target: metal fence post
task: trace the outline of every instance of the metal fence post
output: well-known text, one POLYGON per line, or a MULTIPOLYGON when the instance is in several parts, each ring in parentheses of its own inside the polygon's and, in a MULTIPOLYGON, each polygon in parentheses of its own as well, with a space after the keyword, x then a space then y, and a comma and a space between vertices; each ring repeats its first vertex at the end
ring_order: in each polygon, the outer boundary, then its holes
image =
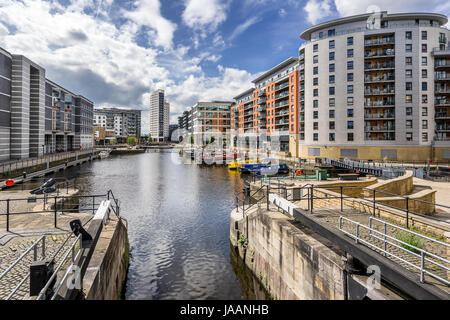
POLYGON ((54 200, 54 227, 57 228, 57 198, 55 195, 54 200))
POLYGON ((373 215, 375 218, 376 206, 376 191, 374 188, 373 193, 373 215))
POLYGON ((421 251, 421 263, 420 278, 420 282, 423 283, 424 281, 424 272, 425 256, 425 252, 423 251, 421 251))
POLYGON ((6 229, 8 233, 9 231, 9 223, 10 207, 10 199, 7 199, 7 214, 6 229))
POLYGON ((343 210, 343 186, 340 186, 340 207, 341 207, 340 209, 342 213, 343 210))
POLYGON ((314 192, 313 194, 314 190, 313 192, 314 188, 314 185, 311 185, 310 190, 310 201, 311 199, 310 211, 312 214, 313 210, 313 204, 314 192))
POLYGON ((386 240, 387 228, 385 221, 384 223, 384 253, 383 251, 384 256, 387 256, 387 252, 386 254, 387 248, 387 244, 386 240))
POLYGON ((404 198, 406 199, 406 228, 410 229, 409 228, 409 197, 404 198))
POLYGON ((269 183, 267 186, 266 197, 267 211, 269 211, 269 183))
POLYGON ((358 243, 359 235, 360 223, 357 223, 356 228, 356 243, 358 243))

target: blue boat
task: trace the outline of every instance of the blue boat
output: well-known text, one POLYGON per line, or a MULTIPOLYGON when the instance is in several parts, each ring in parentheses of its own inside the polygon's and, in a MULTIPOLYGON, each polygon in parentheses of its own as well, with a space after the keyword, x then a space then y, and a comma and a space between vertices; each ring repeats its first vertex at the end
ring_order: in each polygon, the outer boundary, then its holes
POLYGON ((273 175, 279 173, 284 173, 289 171, 288 166, 284 163, 279 164, 275 164, 275 159, 269 158, 265 158, 260 163, 248 164, 244 164, 239 167, 239 171, 242 173, 254 173, 260 175, 273 175))

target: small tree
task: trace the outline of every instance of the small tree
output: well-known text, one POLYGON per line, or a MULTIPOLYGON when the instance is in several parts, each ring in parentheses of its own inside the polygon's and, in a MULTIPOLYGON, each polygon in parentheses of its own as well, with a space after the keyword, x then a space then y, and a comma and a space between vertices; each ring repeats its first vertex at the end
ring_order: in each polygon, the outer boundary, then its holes
POLYGON ((128 136, 127 142, 129 145, 133 145, 133 147, 136 143, 136 138, 134 136, 130 136, 129 138, 128 136))
POLYGON ((147 140, 149 143, 153 142, 153 140, 150 134, 147 140))

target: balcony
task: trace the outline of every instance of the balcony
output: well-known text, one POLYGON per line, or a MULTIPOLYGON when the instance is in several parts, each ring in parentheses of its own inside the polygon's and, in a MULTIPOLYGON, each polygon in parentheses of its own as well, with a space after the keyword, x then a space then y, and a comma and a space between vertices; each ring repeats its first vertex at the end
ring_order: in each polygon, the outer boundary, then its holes
POLYGON ((450 100, 444 99, 436 99, 435 102, 435 106, 450 106, 450 100))
POLYGON ((395 50, 393 49, 383 49, 385 50, 369 51, 365 51, 364 56, 365 59, 369 59, 386 58, 394 57, 395 55, 395 50))
POLYGON ((370 46, 389 45, 394 45, 395 43, 395 38, 387 37, 388 38, 370 39, 364 41, 364 45, 367 47, 370 46))
POLYGON ((376 95, 391 95, 395 94, 395 87, 390 87, 382 89, 377 89, 365 90, 364 92, 365 96, 376 95))
POLYGON ((438 112, 436 113, 435 114, 435 119, 450 119, 450 114, 448 114, 445 112, 438 112))
POLYGON ((450 88, 440 87, 439 88, 435 88, 435 94, 450 94, 450 88))
POLYGON ((395 127, 393 126, 365 126, 364 131, 367 132, 393 132, 395 131, 395 127))
POLYGON ((386 113, 367 113, 364 115, 364 119, 367 120, 391 120, 395 118, 395 114, 392 112, 388 112, 386 113))
POLYGON ((434 63, 435 68, 446 68, 450 67, 450 60, 435 59, 435 65, 434 63))
POLYGON ((366 101, 364 105, 367 108, 371 108, 388 107, 394 107, 395 103, 395 101, 393 100, 379 100, 375 101, 366 101))
POLYGON ((277 113, 276 112, 275 117, 277 117, 289 116, 289 111, 281 111, 277 113))
POLYGON ((266 95, 266 91, 265 90, 261 90, 257 95, 257 97, 260 97, 266 95))
POLYGON ((266 106, 260 106, 257 110, 257 112, 261 112, 266 111, 266 106))
POLYGON ((281 102, 277 104, 275 104, 275 108, 277 108, 275 109, 287 106, 289 106, 289 102, 288 101, 284 101, 282 102, 281 102))
POLYGON ((278 91, 283 89, 289 87, 289 82, 285 82, 287 83, 284 83, 280 85, 275 87, 275 91, 278 91))
POLYGON ((366 63, 365 66, 365 70, 368 71, 385 70, 394 69, 395 67, 395 63, 392 61, 385 61, 381 63, 380 62, 372 63, 366 63))
POLYGON ((436 74, 435 76, 435 80, 438 81, 449 81, 450 79, 450 74, 436 74))
POLYGON ((275 96, 275 100, 283 99, 284 98, 288 98, 289 96, 289 92, 284 92, 280 94, 275 96))
POLYGON ((364 81, 366 83, 375 83, 390 82, 394 82, 395 80, 395 75, 392 73, 388 73, 390 74, 384 74, 381 76, 374 76, 366 75, 364 81))

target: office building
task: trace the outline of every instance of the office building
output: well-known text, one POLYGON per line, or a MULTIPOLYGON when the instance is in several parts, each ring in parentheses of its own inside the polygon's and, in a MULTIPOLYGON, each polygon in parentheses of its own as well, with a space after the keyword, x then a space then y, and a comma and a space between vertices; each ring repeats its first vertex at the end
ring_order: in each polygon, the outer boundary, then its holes
POLYGON ((150 101, 150 135, 153 141, 163 142, 167 142, 169 138, 169 132, 170 110, 170 105, 165 99, 165 95, 164 90, 157 90, 151 94, 150 101))

